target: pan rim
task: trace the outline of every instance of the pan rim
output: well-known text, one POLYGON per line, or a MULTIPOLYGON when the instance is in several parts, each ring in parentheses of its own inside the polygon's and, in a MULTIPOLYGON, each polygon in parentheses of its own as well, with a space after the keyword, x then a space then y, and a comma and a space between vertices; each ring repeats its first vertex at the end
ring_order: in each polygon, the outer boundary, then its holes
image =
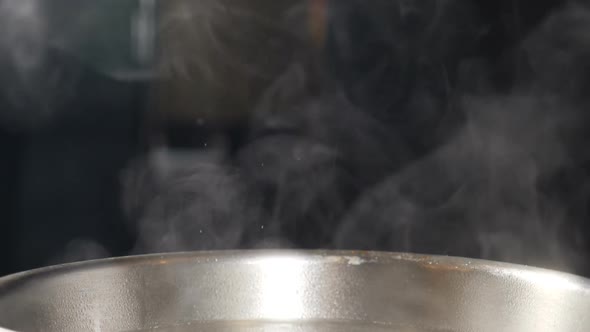
POLYGON ((224 250, 202 251, 187 251, 124 256, 54 265, 25 271, 1 277, 0 282, 0 295, 15 284, 25 282, 31 278, 46 277, 56 274, 70 273, 111 267, 116 265, 151 264, 156 261, 184 260, 199 263, 215 261, 216 262, 239 261, 251 259, 276 258, 298 258, 318 263, 345 264, 353 265, 370 264, 383 264, 387 265, 402 262, 436 268, 448 271, 476 272, 499 276, 528 277, 539 277, 559 279, 569 286, 574 287, 590 295, 590 279, 570 273, 532 266, 455 256, 434 255, 397 252, 346 250, 309 250, 287 249, 255 249, 251 250, 224 250))

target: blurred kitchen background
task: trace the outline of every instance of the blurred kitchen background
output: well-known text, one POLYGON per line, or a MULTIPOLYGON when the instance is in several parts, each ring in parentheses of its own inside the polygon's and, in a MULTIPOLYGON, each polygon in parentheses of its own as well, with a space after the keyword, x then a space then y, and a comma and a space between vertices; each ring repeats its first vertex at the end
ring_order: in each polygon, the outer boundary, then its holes
MULTIPOLYGON (((586 91, 590 86, 590 13, 583 2, 557 0, 440 1, 384 0, 233 0, 76 0, 0 0, 0 105, 0 275, 68 261, 170 250, 277 247, 397 250, 487 258, 552 267, 590 276, 589 176, 590 170, 586 91), (533 111, 531 118, 518 118, 511 130, 536 132, 553 113, 534 116, 539 96, 556 95, 558 114, 567 114, 562 148, 554 148, 550 137, 524 134, 533 150, 535 191, 543 194, 536 208, 559 206, 555 224, 519 221, 521 214, 497 216, 514 223, 489 226, 465 219, 488 220, 487 209, 450 208, 438 200, 485 191, 442 181, 470 181, 472 174, 458 166, 454 174, 436 156, 474 116, 461 111, 467 96, 477 96, 475 106, 508 119, 515 104, 491 101, 517 94, 534 100, 514 103, 533 111), (174 172, 178 164, 178 178, 163 181, 156 172, 174 172), (170 217, 177 210, 192 210, 179 219, 170 217), (189 195, 175 192, 187 186, 189 195), (405 174, 400 186, 396 174, 405 174), (396 185, 404 189, 388 194, 396 185), (383 198, 370 198, 383 191, 383 198)), ((497 190, 511 204, 522 204, 519 185, 510 184, 497 190)), ((502 209, 495 195, 489 209, 502 209)))

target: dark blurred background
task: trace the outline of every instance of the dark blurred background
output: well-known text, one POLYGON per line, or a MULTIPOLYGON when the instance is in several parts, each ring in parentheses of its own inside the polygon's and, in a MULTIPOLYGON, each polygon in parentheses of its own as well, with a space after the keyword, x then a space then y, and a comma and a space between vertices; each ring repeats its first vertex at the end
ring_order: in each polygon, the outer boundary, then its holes
MULTIPOLYGON (((125 255, 134 252, 138 241, 132 213, 124 212, 122 184, 125 171, 133 161, 144 156, 155 145, 164 144, 173 149, 198 150, 220 134, 229 137, 230 150, 239 151, 247 142, 252 122, 245 109, 260 98, 260 92, 275 76, 258 78, 243 91, 237 91, 244 78, 226 67, 216 92, 191 90, 205 83, 163 82, 152 71, 157 38, 149 32, 149 27, 158 24, 158 6, 152 1, 69 1, 53 0, 48 12, 49 25, 58 39, 48 48, 32 82, 34 93, 22 97, 13 91, 21 83, 11 61, 0 64, 0 113, 7 115, 0 118, 0 275, 75 259, 125 255), (190 114, 196 103, 204 108, 231 110, 225 113, 190 114), (45 97, 49 86, 65 96, 52 103, 45 97), (57 87, 43 82, 58 74, 57 87), (210 97, 206 101, 199 101, 203 94, 210 97)), ((363 112, 374 112, 374 118, 383 123, 411 150, 384 172, 392 172, 428 153, 448 138, 448 130, 435 131, 429 123, 449 121, 449 128, 461 122, 460 114, 447 118, 439 114, 396 113, 391 119, 390 105, 402 103, 412 91, 423 86, 420 80, 428 81, 441 96, 438 102, 449 103, 448 88, 477 89, 480 83, 489 91, 500 93, 509 91, 529 77, 527 64, 518 46, 553 13, 565 5, 566 1, 536 0, 462 1, 450 12, 447 24, 457 23, 458 29, 436 27, 443 35, 426 41, 448 70, 446 80, 450 87, 431 78, 428 69, 414 69, 412 47, 413 29, 429 23, 420 14, 424 9, 410 1, 403 1, 410 9, 403 24, 395 25, 394 34, 400 41, 409 40, 399 57, 383 55, 392 51, 376 37, 394 19, 385 14, 377 15, 366 1, 340 1, 336 9, 329 1, 311 1, 311 6, 327 6, 326 25, 318 37, 320 56, 330 69, 332 84, 343 88, 348 98, 363 112), (460 63, 469 58, 486 70, 486 79, 478 80, 474 70, 467 82, 459 80, 460 63), (380 75, 369 78, 361 88, 355 85, 359 78, 376 68, 381 68, 380 75), (382 88, 388 86, 402 87, 394 92, 382 88)), ((587 189, 585 181, 590 175, 590 160, 574 149, 579 158, 554 172, 546 181, 550 191, 566 206, 566 229, 574 230, 582 260, 590 260, 587 189)), ((329 231, 310 224, 294 228, 285 227, 282 234, 292 246, 308 248, 330 247, 329 231)), ((471 255, 470 251, 438 251, 436 246, 426 241, 413 247, 412 251, 471 255)), ((343 192, 378 182, 368 176, 361 181, 340 181, 343 192)), ((296 218, 323 218, 330 219, 330 213, 311 215, 302 214, 296 218)), ((253 3, 272 15, 270 1, 253 3)), ((394 250, 402 247, 380 245, 376 239, 372 249, 394 250)), ((590 276, 589 267, 582 264, 572 271, 590 276)), ((183 40, 181 35, 170 32, 167 38, 183 40)), ((578 137, 576 143, 584 147, 586 137, 578 137)), ((233 31, 235 39, 248 32, 233 31)), ((354 193, 342 201, 353 202, 354 193)), ((273 50, 265 56, 273 59, 273 50)), ((248 56, 260 57, 252 51, 248 56)))

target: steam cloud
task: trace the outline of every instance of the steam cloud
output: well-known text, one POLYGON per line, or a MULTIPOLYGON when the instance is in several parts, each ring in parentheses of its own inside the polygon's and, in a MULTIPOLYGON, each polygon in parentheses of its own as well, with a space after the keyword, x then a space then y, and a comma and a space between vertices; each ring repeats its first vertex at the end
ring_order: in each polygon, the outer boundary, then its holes
MULTIPOLYGON (((202 81, 207 85, 236 86, 244 82, 219 81, 219 77, 257 80, 257 104, 249 109, 252 115, 247 140, 235 153, 224 143, 209 142, 209 148, 185 153, 158 148, 130 167, 124 178, 126 207, 139 237, 135 253, 167 251, 289 246, 413 251, 476 257, 548 266, 574 271, 581 268, 579 252, 586 244, 564 232, 564 221, 571 217, 564 203, 544 189, 545 180, 564 169, 574 168, 587 152, 578 144, 584 131, 582 110, 589 103, 583 90, 588 84, 590 11, 576 4, 554 13, 519 46, 526 56, 531 75, 520 81, 510 93, 500 94, 484 84, 488 69, 468 59, 469 48, 480 36, 473 10, 461 1, 425 1, 420 6, 408 1, 375 1, 355 8, 377 26, 367 42, 382 49, 381 58, 354 59, 355 44, 346 30, 351 13, 344 8, 333 8, 335 44, 344 66, 374 65, 365 74, 349 77, 325 64, 309 49, 312 42, 306 39, 306 7, 276 0, 275 12, 263 13, 217 1, 176 1, 162 21, 160 33, 173 33, 181 25, 193 32, 189 47, 171 44, 159 54, 163 76, 202 81), (469 91, 464 87, 484 87, 469 91)), ((0 56, 20 85, 17 93, 2 85, 3 95, 14 103, 32 99, 51 101, 53 96, 21 94, 42 92, 35 77, 55 77, 39 71, 46 55, 46 26, 38 0, 4 0, 0 2, 0 56)), ((582 189, 576 199, 585 200, 588 193, 582 189)))
POLYGON ((43 55, 42 42, 46 32, 46 23, 39 7, 38 1, 34 0, 15 1, 13 0, 5 0, 0 3, 0 13, 2 33, 0 37, 0 45, 3 51, 2 55, 7 58, 14 64, 14 68, 19 71, 30 71, 35 69, 41 64, 43 55))
MULTIPOLYGON (((378 86, 377 103, 364 104, 331 80, 325 68, 311 65, 313 56, 288 59, 279 65, 283 72, 264 92, 252 116, 249 142, 235 155, 226 152, 226 159, 212 164, 201 161, 190 162, 187 173, 162 179, 159 189, 131 191, 153 195, 152 199, 140 200, 136 206, 146 205, 144 221, 139 223, 141 241, 152 251, 251 247, 267 236, 294 239, 299 247, 400 250, 477 257, 575 270, 581 267, 579 252, 584 244, 569 239, 564 233, 564 220, 570 217, 564 204, 544 188, 545 180, 565 168, 575 167, 576 137, 583 132, 581 109, 585 104, 583 89, 588 78, 587 58, 590 47, 584 32, 590 28, 590 11, 580 6, 572 6, 554 13, 518 47, 526 56, 531 75, 519 81, 509 94, 496 92, 485 81, 490 69, 466 58, 454 67, 447 60, 458 55, 457 48, 477 39, 479 32, 453 27, 452 20, 467 22, 463 28, 473 23, 472 13, 463 5, 452 1, 434 8, 410 8, 412 22, 426 20, 428 29, 414 29, 411 36, 426 43, 419 46, 403 44, 406 37, 389 34, 393 26, 380 26, 378 31, 385 32, 376 41, 388 46, 381 71, 356 79, 361 91, 378 86), (421 62, 415 65, 413 89, 393 104, 379 104, 379 98, 392 96, 401 88, 395 85, 379 86, 390 81, 387 62, 402 59, 406 52, 417 52, 421 62), (424 153, 433 141, 443 143, 433 151, 424 153), (441 39, 447 43, 424 48, 430 41, 441 39), (200 235, 202 229, 215 229, 210 236, 200 235), (259 233, 261 225, 273 230, 268 234, 259 233), (455 83, 451 83, 452 70, 457 72, 455 83)), ((199 64, 205 71, 215 69, 206 62, 199 64)), ((398 2, 384 2, 379 6, 391 6, 398 2)), ((379 23, 387 20, 370 17, 379 23)), ((341 38, 338 43, 353 43, 341 38)))
POLYGON ((55 36, 52 32, 45 2, 37 0, 1 0, 0 5, 0 72, 2 72, 0 92, 0 97, 5 104, 11 106, 10 110, 4 109, 0 111, 0 123, 12 128, 30 128, 45 124, 53 119, 57 112, 73 95, 78 73, 59 62, 55 60, 51 45, 55 36))
MULTIPOLYGON (((38 1, 34 0, 17 1, 13 0, 0 1, 0 28, 2 32, 0 36, 0 58, 3 65, 2 71, 5 80, 8 76, 12 84, 2 84, 2 96, 13 104, 22 105, 32 91, 27 87, 33 84, 38 75, 35 75, 42 63, 45 52, 42 41, 46 31, 45 22, 41 13, 38 1)), ((14 121, 15 114, 6 114, 4 110, 0 116, 14 121)))

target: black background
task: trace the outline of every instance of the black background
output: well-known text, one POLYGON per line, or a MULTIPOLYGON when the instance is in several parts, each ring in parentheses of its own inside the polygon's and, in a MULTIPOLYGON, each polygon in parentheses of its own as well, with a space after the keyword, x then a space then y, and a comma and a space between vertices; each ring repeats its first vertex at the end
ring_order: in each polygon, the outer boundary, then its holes
MULTIPOLYGON (((43 266, 62 254, 69 242, 77 238, 96 241, 106 248, 110 255, 116 256, 128 254, 136 241, 121 208, 121 173, 131 160, 143 151, 141 126, 148 108, 149 82, 119 82, 71 60, 65 54, 55 53, 53 65, 69 66, 82 75, 73 100, 60 107, 65 110, 51 124, 29 129, 25 129, 7 124, 0 126, 0 275, 43 266)), ((487 27, 484 37, 474 49, 475 53, 486 58, 495 69, 494 82, 496 89, 509 89, 517 72, 518 56, 506 56, 519 41, 554 9, 563 4, 559 1, 543 0, 529 0, 517 2, 504 0, 475 3, 482 15, 480 25, 487 27)), ((168 128, 172 145, 187 146, 194 137, 200 135, 198 128, 168 128)), ((569 179, 566 171, 557 186, 566 201, 569 193, 579 189, 577 181, 569 179)), ((0 111, 9 113, 12 106, 5 100, 0 99, 0 111)), ((581 176, 586 177, 590 167, 580 167, 581 176)), ((0 76, 0 86, 12 84, 0 76)), ((314 247, 313 243, 303 243, 304 247, 314 247)), ((295 235, 292 240, 297 245, 298 240, 295 235)), ((582 210, 583 220, 587 213, 582 210)), ((587 231, 585 237, 590 241, 587 231)))

